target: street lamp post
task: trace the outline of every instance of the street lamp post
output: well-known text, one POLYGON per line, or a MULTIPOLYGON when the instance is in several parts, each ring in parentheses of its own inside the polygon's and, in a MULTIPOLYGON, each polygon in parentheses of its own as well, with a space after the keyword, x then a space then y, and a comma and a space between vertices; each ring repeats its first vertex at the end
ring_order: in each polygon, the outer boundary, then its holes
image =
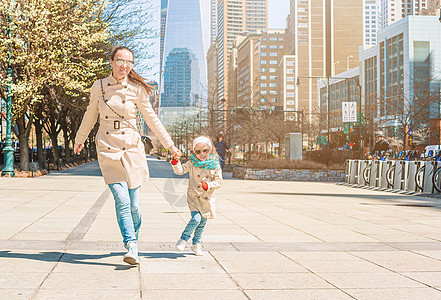
MULTIPOLYGON (((6 107, 7 113, 6 120, 7 118, 6 127, 6 139, 5 148, 3 149, 4 153, 4 158, 5 164, 1 174, 4 175, 8 174, 12 177, 16 176, 15 175, 13 163, 13 157, 14 149, 12 148, 11 129, 11 92, 12 80, 11 57, 11 42, 9 42, 8 57, 8 64, 7 75, 8 79, 7 92, 6 107)), ((11 1, 9 14, 8 19, 9 24, 8 33, 8 38, 11 39, 11 16, 10 14, 12 10, 12 1, 11 1)))
POLYGON ((348 55, 346 59, 347 65, 347 72, 349 69, 349 58, 353 58, 353 55, 349 55, 349 57, 348 55))
POLYGON ((359 129, 360 147, 360 156, 362 155, 363 151, 363 147, 364 141, 362 137, 362 131, 361 133, 362 123, 362 99, 361 86, 359 80, 356 85, 357 89, 358 89, 359 99, 359 129))

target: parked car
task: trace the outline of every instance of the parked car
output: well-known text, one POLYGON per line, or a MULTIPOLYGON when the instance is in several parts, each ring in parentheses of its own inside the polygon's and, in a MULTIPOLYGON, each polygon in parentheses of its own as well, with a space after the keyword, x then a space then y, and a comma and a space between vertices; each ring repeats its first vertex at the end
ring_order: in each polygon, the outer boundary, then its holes
POLYGON ((421 154, 420 158, 426 158, 436 156, 440 150, 440 145, 429 145, 425 147, 425 148, 421 154))

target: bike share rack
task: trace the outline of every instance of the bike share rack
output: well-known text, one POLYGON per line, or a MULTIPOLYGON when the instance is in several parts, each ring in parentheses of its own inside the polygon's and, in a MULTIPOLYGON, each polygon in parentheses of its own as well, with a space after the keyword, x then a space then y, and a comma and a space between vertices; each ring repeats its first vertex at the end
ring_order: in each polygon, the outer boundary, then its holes
POLYGON ((385 160, 351 160, 347 160, 347 169, 346 182, 350 184, 355 184, 363 186, 368 186, 386 189, 401 190, 411 192, 419 192, 433 194, 441 194, 441 161, 431 161, 385 160))

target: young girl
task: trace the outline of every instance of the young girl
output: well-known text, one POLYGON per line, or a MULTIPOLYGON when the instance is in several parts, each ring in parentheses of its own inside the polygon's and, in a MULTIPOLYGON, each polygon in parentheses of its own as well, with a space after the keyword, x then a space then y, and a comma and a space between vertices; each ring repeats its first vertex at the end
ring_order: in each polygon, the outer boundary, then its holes
POLYGON ((193 153, 188 161, 182 165, 176 158, 172 160, 173 171, 178 175, 182 175, 189 172, 189 184, 187 192, 187 201, 191 214, 191 219, 185 228, 176 244, 176 248, 180 251, 184 251, 186 244, 194 231, 191 248, 195 255, 199 256, 203 255, 202 248, 200 244, 202 234, 208 218, 215 218, 215 205, 214 190, 218 188, 222 185, 223 179, 218 157, 215 149, 210 139, 204 136, 200 136, 193 141, 193 153))

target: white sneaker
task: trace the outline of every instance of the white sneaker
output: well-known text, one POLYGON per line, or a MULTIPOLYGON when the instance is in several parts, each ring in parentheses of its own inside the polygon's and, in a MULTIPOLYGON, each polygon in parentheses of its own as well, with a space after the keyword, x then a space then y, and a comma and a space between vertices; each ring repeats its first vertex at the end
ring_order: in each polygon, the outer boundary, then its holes
POLYGON ((128 252, 124 255, 123 260, 125 262, 131 265, 134 265, 139 264, 138 250, 137 243, 133 241, 129 241, 127 244, 128 252))
POLYGON ((180 238, 177 242, 175 246, 176 246, 177 250, 182 251, 184 251, 186 246, 186 241, 180 238))
POLYGON ((203 256, 204 254, 202 250, 202 248, 200 244, 198 243, 199 244, 192 245, 191 248, 195 255, 199 256, 203 256))

